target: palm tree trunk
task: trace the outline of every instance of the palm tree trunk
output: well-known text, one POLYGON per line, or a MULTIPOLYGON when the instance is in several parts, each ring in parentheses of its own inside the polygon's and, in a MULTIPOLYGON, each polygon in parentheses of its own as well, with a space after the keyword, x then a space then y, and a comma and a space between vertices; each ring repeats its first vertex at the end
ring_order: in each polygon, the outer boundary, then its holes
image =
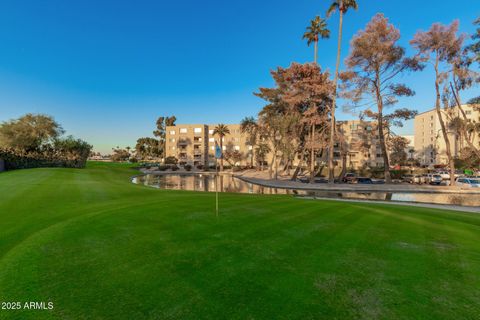
POLYGON ((450 170, 450 185, 453 186, 455 181, 455 167, 450 147, 450 141, 446 127, 445 123, 444 123, 441 111, 440 81, 438 69, 439 63, 438 52, 436 56, 435 67, 435 78, 436 100, 436 106, 435 104, 437 114, 441 127, 442 132, 446 147, 446 151, 448 159, 450 170))
POLYGON ((220 147, 221 151, 220 164, 220 171, 223 171, 223 161, 224 157, 223 152, 223 138, 224 137, 220 136, 220 147))
POLYGON ((336 100, 337 90, 338 76, 340 64, 341 54, 342 33, 343 23, 343 12, 340 5, 339 16, 339 29, 337 49, 337 54, 335 71, 334 80, 334 90, 332 99, 331 114, 330 136, 328 157, 329 179, 329 184, 333 184, 334 182, 334 138, 336 126, 335 116, 336 100))
POLYGON ((314 44, 314 63, 317 64, 318 58, 318 41, 315 41, 314 44))
POLYGON ((311 146, 310 173, 310 183, 314 183, 315 175, 315 152, 314 148, 315 124, 312 125, 311 134, 311 146))

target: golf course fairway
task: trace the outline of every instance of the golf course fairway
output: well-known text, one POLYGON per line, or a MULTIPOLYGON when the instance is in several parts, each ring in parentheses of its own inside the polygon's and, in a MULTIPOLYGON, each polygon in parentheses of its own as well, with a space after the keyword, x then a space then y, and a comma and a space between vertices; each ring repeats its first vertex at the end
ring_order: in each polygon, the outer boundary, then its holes
POLYGON ((215 194, 160 190, 130 183, 130 177, 139 173, 128 165, 89 163, 87 169, 34 169, 0 173, 0 319, 321 319, 478 319, 480 312, 480 215, 403 206, 304 200, 286 196, 269 196, 238 194, 220 194, 220 214, 215 216, 215 194), (38 302, 39 308, 25 308, 28 302, 38 302), (16 311, 10 307, 17 301, 22 305, 16 311))

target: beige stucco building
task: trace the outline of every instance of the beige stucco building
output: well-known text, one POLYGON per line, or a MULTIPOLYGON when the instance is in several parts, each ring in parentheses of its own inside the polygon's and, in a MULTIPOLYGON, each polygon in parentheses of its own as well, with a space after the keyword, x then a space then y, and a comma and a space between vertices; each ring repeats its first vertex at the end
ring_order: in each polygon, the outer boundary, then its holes
POLYGON ((335 144, 334 159, 338 164, 338 166, 342 166, 341 150, 347 150, 347 167, 350 168, 356 169, 367 166, 370 167, 383 167, 383 159, 379 142, 377 129, 375 123, 370 121, 352 120, 347 121, 338 121, 337 124, 342 133, 345 138, 344 142, 340 141, 335 144))
MULTIPOLYGON (((217 124, 180 124, 175 126, 170 126, 166 128, 166 153, 167 157, 176 157, 181 164, 187 163, 192 165, 215 166, 215 141, 219 138, 213 135, 213 131, 217 124)), ((383 166, 383 159, 381 153, 375 124, 367 121, 352 120, 350 121, 339 121, 338 125, 345 138, 344 142, 335 144, 334 156, 338 166, 342 166, 342 160, 341 155, 343 150, 347 150, 347 167, 357 169, 363 166, 378 167, 383 166)), ((239 124, 230 124, 226 126, 229 128, 230 133, 223 138, 223 147, 224 151, 238 151, 243 157, 242 161, 236 164, 246 165, 250 163, 253 153, 252 146, 248 145, 246 135, 241 133, 241 129, 239 124)), ((319 162, 328 160, 326 153, 323 157, 318 159, 319 162)), ((271 161, 272 155, 267 156, 267 162, 271 161)))
MULTIPOLYGON (((213 132, 216 124, 183 124, 179 125, 166 127, 166 157, 172 156, 177 158, 180 163, 187 163, 192 165, 215 166, 215 140, 219 145, 218 137, 214 136, 213 132)), ((227 125, 230 133, 223 137, 223 151, 237 151, 241 153, 243 157, 242 164, 247 163, 252 155, 252 147, 247 144, 246 135, 242 134, 239 123, 227 125)))
MULTIPOLYGON (((422 165, 439 165, 448 163, 447 150, 440 123, 436 110, 434 109, 419 114, 415 117, 414 124, 414 145, 416 156, 422 165)), ((445 121, 451 146, 451 152, 454 157, 458 156, 461 150, 467 146, 467 142, 456 132, 450 128, 449 124, 456 116, 463 120, 463 115, 458 107, 452 107, 449 111, 442 110, 442 117, 445 121)), ((471 105, 463 105, 462 108, 465 112, 467 118, 474 122, 480 122, 480 113, 471 105)), ((473 142, 476 146, 480 146, 478 136, 473 138, 473 142)))

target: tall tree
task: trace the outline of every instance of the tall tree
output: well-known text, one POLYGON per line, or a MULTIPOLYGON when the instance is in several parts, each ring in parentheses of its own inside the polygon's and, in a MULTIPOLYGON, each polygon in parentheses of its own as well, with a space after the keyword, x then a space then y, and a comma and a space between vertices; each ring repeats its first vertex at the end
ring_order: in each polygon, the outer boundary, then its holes
POLYGON ((437 23, 433 24, 428 31, 419 31, 415 34, 414 38, 410 43, 417 51, 420 58, 424 61, 432 64, 435 72, 435 90, 436 94, 435 103, 435 107, 440 124, 443 137, 445 142, 447 155, 450 169, 450 184, 453 185, 455 181, 455 166, 451 148, 451 145, 441 108, 441 96, 440 87, 448 77, 448 69, 443 65, 461 48, 463 41, 463 37, 457 37, 457 33, 459 24, 458 21, 454 21, 453 23, 447 26, 437 23))
POLYGON ((475 61, 479 63, 480 63, 480 17, 473 22, 476 27, 475 33, 471 36, 474 41, 469 47, 468 45, 468 50, 469 50, 474 54, 473 59, 475 61))
POLYGON ((137 141, 135 148, 136 155, 142 159, 145 159, 151 157, 156 157, 161 156, 163 152, 159 145, 157 140, 153 138, 147 137, 143 137, 145 138, 139 138, 137 141))
POLYGON ((219 137, 220 149, 221 147, 222 152, 222 156, 220 159, 220 171, 223 171, 223 162, 224 158, 223 153, 224 153, 223 148, 223 142, 224 138, 227 134, 231 134, 230 133, 229 127, 224 124, 218 124, 214 129, 213 134, 219 137))
POLYGON ((407 149, 409 142, 405 137, 399 136, 395 136, 389 141, 389 145, 391 152, 391 161, 394 165, 398 165, 400 166, 406 164, 408 157, 407 153, 407 149))
MULTIPOLYGON (((271 73, 276 85, 274 88, 260 88, 260 92, 255 94, 270 103, 263 108, 259 115, 260 122, 269 124, 269 137, 275 154, 276 137, 282 136, 282 139, 288 139, 286 135, 282 134, 282 130, 286 130, 284 126, 288 123, 288 132, 296 132, 299 136, 287 142, 297 145, 300 152, 296 152, 303 156, 305 148, 307 144, 304 138, 304 133, 311 130, 316 125, 320 125, 326 123, 321 119, 326 119, 328 113, 331 106, 331 100, 333 88, 332 82, 329 78, 329 72, 322 72, 321 68, 315 64, 302 64, 294 63, 288 68, 279 68, 271 73), (290 121, 287 119, 302 119, 305 121, 290 121), (279 117, 284 119, 276 119, 279 117)), ((312 167, 314 166, 315 156, 310 159, 312 167)), ((277 144, 281 147, 281 142, 277 144)))
POLYGON ((247 135, 247 143, 251 149, 250 148, 249 152, 251 164, 252 169, 254 165, 254 150, 257 143, 258 135, 258 124, 254 117, 245 117, 241 122, 240 124, 241 128, 241 132, 247 135))
POLYGON ((164 159, 166 156, 166 127, 169 126, 174 126, 176 121, 176 117, 175 116, 165 117, 162 116, 157 119, 156 124, 156 130, 153 131, 154 136, 158 138, 159 150, 163 150, 161 155, 164 159))
POLYGON ((39 114, 33 114, 29 113, 17 119, 4 122, 0 124, 0 147, 7 148, 11 148, 16 150, 29 152, 34 151, 40 151, 41 148, 54 140, 64 133, 62 128, 51 116, 39 114))
POLYGON ((307 31, 304 34, 302 39, 307 40, 307 45, 310 46, 313 42, 314 46, 314 63, 317 64, 318 58, 318 44, 319 38, 325 39, 330 37, 330 30, 328 30, 326 20, 321 18, 320 16, 316 16, 310 23, 310 26, 307 27, 307 31))
MULTIPOLYGON (((480 74, 472 69, 472 65, 475 61, 475 57, 471 53, 475 54, 474 50, 471 49, 473 45, 463 48, 461 44, 452 49, 452 55, 448 60, 451 70, 451 80, 444 90, 447 94, 452 93, 454 105, 455 103, 462 116, 455 119, 456 124, 456 128, 460 130, 459 134, 465 138, 460 141, 466 141, 472 151, 480 158, 480 151, 469 137, 468 130, 471 128, 475 129, 475 122, 468 118, 462 104, 462 100, 461 96, 462 92, 471 88, 480 82, 480 74)), ((464 36, 460 36, 459 41, 463 41, 464 36)))
MULTIPOLYGON (((391 182, 389 155, 387 148, 385 126, 389 126, 389 119, 393 120, 392 116, 384 117, 385 108, 398 102, 397 98, 403 96, 411 96, 415 93, 404 84, 394 82, 396 77, 406 71, 417 70, 422 67, 417 60, 405 57, 405 49, 398 45, 401 33, 381 14, 376 14, 367 25, 365 29, 358 32, 351 41, 351 50, 346 62, 348 70, 341 75, 346 90, 343 94, 353 101, 353 107, 358 107, 359 105, 368 106, 365 115, 377 121, 378 137, 384 165, 384 175, 387 184, 391 182), (376 105, 376 112, 370 109, 370 105, 376 105)), ((401 109, 402 113, 398 111, 394 115, 400 115, 403 119, 408 120, 415 116, 416 112, 410 112, 406 109, 401 109)))
POLYGON ((358 5, 356 0, 334 0, 330 6, 327 12, 327 16, 329 16, 337 10, 339 11, 339 28, 337 48, 336 66, 335 69, 333 85, 334 85, 334 89, 331 110, 330 115, 331 119, 330 128, 330 136, 328 157, 329 177, 329 183, 332 184, 334 183, 334 155, 335 133, 336 126, 335 121, 335 114, 337 91, 338 78, 340 65, 341 55, 342 34, 343 30, 343 16, 347 13, 349 9, 358 9, 358 5))

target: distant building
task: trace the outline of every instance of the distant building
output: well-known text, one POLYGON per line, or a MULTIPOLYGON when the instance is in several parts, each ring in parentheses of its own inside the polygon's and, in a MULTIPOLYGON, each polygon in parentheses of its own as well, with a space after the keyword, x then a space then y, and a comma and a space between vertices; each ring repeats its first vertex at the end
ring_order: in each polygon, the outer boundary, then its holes
MULTIPOLYGON (((418 159, 422 165, 434 165, 447 164, 448 160, 446 146, 437 112, 433 109, 419 114, 414 118, 414 148, 418 159)), ((451 146, 452 155, 455 157, 459 156, 461 150, 467 146, 467 142, 458 133, 453 131, 450 127, 450 119, 457 117, 463 119, 460 109, 456 106, 451 108, 448 112, 442 109, 443 117, 446 125, 451 146)), ((480 122, 480 112, 474 109, 472 105, 463 105, 462 108, 465 111, 466 117, 474 122, 480 122)), ((476 146, 480 146, 478 136, 474 136, 473 142, 476 146)))
POLYGON ((346 146, 343 146, 343 142, 338 142, 335 144, 334 155, 334 160, 339 164, 336 166, 342 166, 342 151, 346 151, 346 164, 348 168, 358 169, 362 167, 383 167, 384 163, 381 150, 376 123, 371 121, 350 120, 348 121, 337 121, 337 124, 345 140, 346 146))
MULTIPOLYGON (((176 157, 180 163, 195 165, 211 166, 215 165, 215 140, 219 138, 214 136, 213 132, 217 124, 208 125, 204 124, 181 124, 179 125, 166 127, 166 157, 176 157)), ((241 133, 240 124, 230 124, 228 126, 230 133, 223 137, 223 151, 239 151, 244 157, 242 164, 246 163, 252 155, 252 147, 246 143, 247 136, 241 133)))

